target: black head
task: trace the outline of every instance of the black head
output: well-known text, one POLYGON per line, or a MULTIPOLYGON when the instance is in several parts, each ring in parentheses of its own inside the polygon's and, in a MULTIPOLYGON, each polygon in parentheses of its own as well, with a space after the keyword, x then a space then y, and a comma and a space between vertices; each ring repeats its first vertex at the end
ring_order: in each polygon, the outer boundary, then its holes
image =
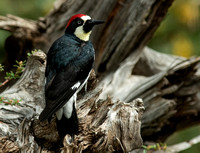
POLYGON ((87 15, 82 14, 79 14, 72 16, 69 21, 67 25, 66 30, 67 33, 71 33, 73 34, 80 39, 86 41, 88 41, 93 27, 95 26, 93 25, 102 24, 103 22, 104 21, 99 21, 91 19, 91 17, 87 15))

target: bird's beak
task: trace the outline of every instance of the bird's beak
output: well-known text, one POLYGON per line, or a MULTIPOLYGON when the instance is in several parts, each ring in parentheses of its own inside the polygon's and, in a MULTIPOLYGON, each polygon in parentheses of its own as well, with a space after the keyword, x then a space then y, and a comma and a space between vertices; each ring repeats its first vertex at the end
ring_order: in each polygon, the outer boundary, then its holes
POLYGON ((104 23, 104 21, 98 20, 93 20, 92 19, 91 24, 96 25, 104 23))
POLYGON ((87 33, 91 31, 94 25, 96 25, 104 23, 104 21, 98 20, 90 20, 86 21, 85 25, 83 27, 84 31, 87 33))

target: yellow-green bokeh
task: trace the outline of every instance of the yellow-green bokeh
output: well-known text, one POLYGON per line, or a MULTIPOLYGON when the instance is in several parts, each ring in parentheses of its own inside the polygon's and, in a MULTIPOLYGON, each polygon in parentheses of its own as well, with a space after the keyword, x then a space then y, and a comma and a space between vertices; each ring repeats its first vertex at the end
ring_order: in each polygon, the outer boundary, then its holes
POLYGON ((200 55, 200 1, 198 0, 175 0, 166 17, 156 32, 152 40, 150 41, 149 46, 155 49, 155 50, 168 53, 173 54, 180 56, 189 57, 196 55, 200 55))

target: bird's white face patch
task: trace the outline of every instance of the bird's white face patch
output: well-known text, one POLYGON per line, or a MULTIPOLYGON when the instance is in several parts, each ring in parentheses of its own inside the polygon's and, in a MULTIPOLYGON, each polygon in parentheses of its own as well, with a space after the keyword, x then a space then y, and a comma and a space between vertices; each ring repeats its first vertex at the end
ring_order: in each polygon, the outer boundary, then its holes
POLYGON ((83 31, 83 26, 87 20, 91 20, 91 17, 89 16, 82 16, 81 18, 84 22, 82 26, 77 27, 74 33, 76 36, 77 37, 82 40, 84 41, 88 41, 91 33, 91 31, 87 33, 85 33, 84 29, 83 31))
POLYGON ((76 36, 77 37, 82 40, 84 41, 88 41, 91 33, 91 31, 87 33, 84 32, 83 27, 84 26, 81 26, 77 28, 76 29, 74 33, 76 36))

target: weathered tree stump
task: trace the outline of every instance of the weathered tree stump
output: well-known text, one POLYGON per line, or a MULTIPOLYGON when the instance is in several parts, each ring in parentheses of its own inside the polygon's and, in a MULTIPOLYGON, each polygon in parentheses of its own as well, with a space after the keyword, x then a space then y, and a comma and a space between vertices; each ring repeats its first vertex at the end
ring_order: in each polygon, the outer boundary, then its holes
MULTIPOLYGON (((66 141, 63 150, 69 150, 69 145, 72 150, 77 149, 81 151, 90 151, 97 152, 101 151, 103 152, 121 151, 128 152, 136 148, 139 148, 142 144, 142 139, 140 133, 141 119, 144 109, 142 99, 137 99, 129 103, 120 102, 120 101, 113 103, 110 97, 103 101, 101 100, 97 100, 102 90, 91 90, 78 101, 77 107, 77 111, 80 123, 80 132, 76 137, 73 146, 66 141)), ((2 136, 8 135, 15 138, 16 144, 20 148, 15 148, 24 152, 38 150, 38 148, 43 149, 38 146, 38 144, 51 148, 53 145, 48 146, 48 142, 55 143, 59 140, 57 133, 55 122, 55 119, 51 124, 45 123, 40 123, 34 116, 40 113, 44 104, 43 89, 44 83, 45 54, 40 51, 35 53, 28 59, 26 68, 22 76, 13 87, 0 94, 5 98, 21 99, 19 106, 11 106, 3 104, 0 105, 1 114, 0 119, 4 128, 2 136), (19 128, 17 132, 15 128, 19 128), (5 114, 7 114, 5 118, 5 114)), ((89 85, 91 89, 91 86, 96 80, 90 79, 91 84, 89 85)))

